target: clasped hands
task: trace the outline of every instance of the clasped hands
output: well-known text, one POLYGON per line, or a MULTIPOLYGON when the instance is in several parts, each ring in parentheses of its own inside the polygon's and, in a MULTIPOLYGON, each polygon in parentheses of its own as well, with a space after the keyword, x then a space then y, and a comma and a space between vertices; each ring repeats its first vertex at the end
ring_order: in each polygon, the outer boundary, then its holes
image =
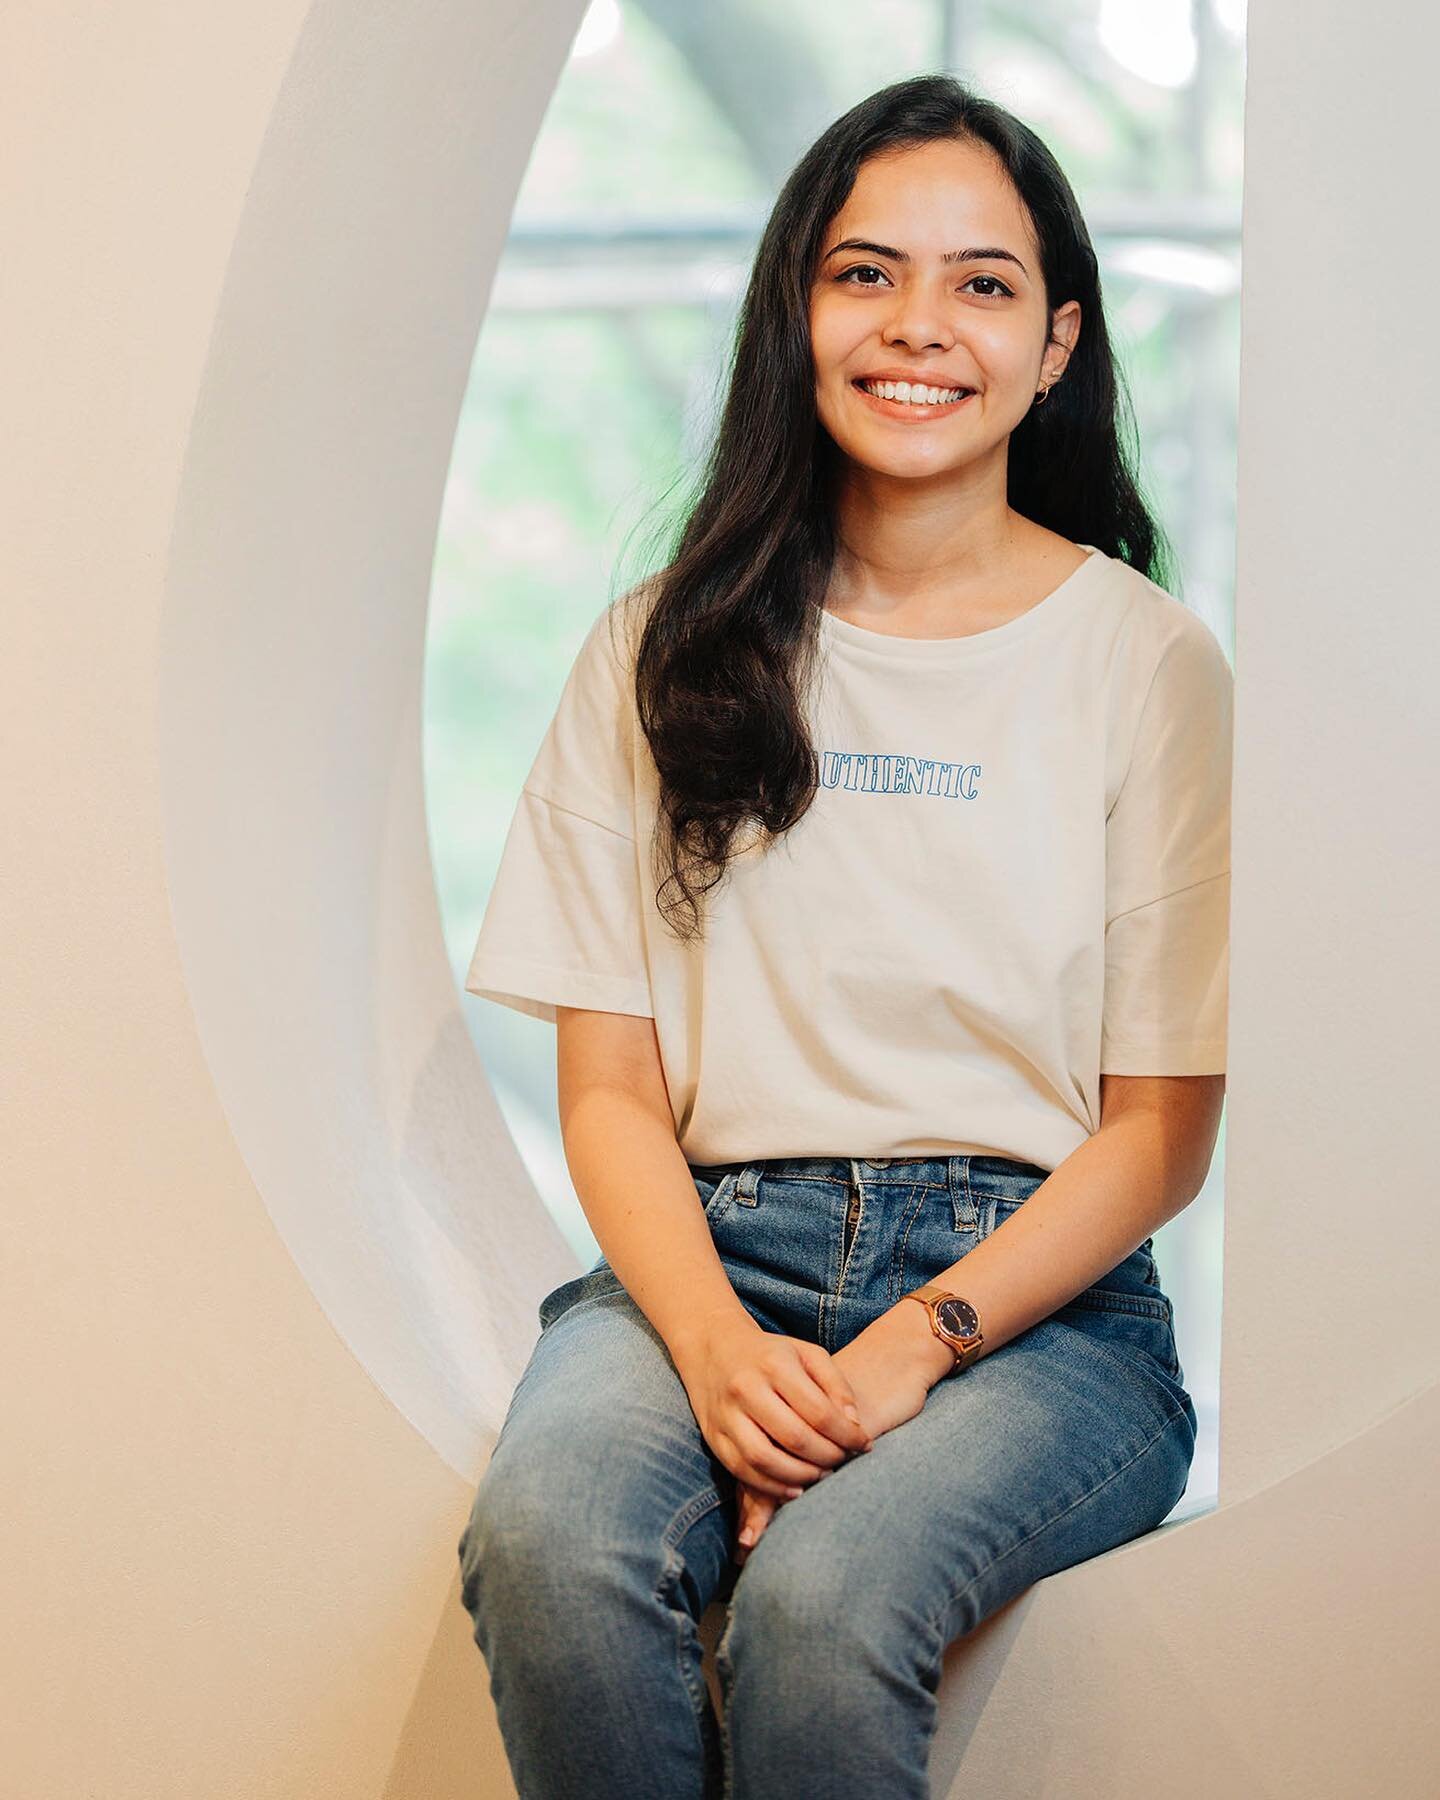
POLYGON ((740 1342, 712 1343, 706 1374, 721 1381, 719 1391, 708 1391, 703 1378, 691 1396, 707 1439, 736 1477, 738 1517, 737 1563, 742 1565, 779 1507, 854 1455, 870 1450, 875 1440, 922 1411, 929 1389, 954 1361, 935 1355, 936 1343, 922 1307, 898 1303, 833 1354, 800 1339, 774 1337, 749 1320, 750 1332, 760 1332, 763 1345, 746 1333, 740 1342), (740 1466, 753 1470, 757 1481, 740 1474, 740 1466))

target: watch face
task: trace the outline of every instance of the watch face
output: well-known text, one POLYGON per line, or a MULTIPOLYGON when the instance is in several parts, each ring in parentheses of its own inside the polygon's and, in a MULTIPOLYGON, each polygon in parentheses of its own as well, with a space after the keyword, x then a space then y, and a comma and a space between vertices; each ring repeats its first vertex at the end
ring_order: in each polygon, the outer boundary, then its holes
POLYGON ((972 1337, 978 1334, 980 1327, 977 1313, 970 1303, 962 1299, 948 1298, 938 1303, 936 1313, 939 1324, 948 1332, 958 1337, 972 1337))

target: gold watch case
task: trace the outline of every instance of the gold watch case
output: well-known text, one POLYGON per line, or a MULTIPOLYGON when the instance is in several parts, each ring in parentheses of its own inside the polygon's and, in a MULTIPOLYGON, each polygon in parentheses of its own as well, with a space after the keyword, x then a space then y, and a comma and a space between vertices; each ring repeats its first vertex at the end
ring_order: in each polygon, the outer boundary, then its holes
POLYGON ((971 1302, 936 1283, 928 1283, 906 1295, 925 1304, 934 1334, 948 1345, 956 1355, 956 1373, 968 1369, 979 1356, 983 1342, 978 1313, 971 1302))

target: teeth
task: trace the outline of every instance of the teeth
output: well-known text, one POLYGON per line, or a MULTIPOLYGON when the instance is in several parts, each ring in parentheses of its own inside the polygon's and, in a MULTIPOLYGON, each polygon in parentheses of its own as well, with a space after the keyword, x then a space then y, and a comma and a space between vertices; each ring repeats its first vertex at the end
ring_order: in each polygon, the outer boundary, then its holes
POLYGON ((944 389, 903 382, 861 382, 861 386, 872 395, 914 405, 932 405, 956 399, 970 390, 960 389, 944 389))

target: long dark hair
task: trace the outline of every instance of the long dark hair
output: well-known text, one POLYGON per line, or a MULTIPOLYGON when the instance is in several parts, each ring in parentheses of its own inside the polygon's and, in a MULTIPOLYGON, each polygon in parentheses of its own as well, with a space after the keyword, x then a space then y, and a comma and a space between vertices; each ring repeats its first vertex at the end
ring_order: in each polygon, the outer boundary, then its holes
POLYGON ((660 778, 661 801, 652 850, 657 906, 682 942, 703 932, 700 901, 724 876, 746 822, 756 825, 761 848, 801 820, 817 792, 818 771, 803 706, 818 660, 819 612, 836 552, 834 497, 841 454, 818 420, 809 314, 813 273, 829 226, 869 157, 938 140, 979 140, 994 149, 1028 210, 1038 242, 1047 316, 1071 298, 1080 301, 1082 326, 1062 382, 1012 430, 1008 454, 1008 501, 1014 511, 1074 541, 1090 544, 1168 587, 1170 548, 1136 486, 1134 419, 1106 330, 1096 255, 1071 186, 1046 144, 1014 115, 945 74, 929 74, 888 85, 846 112, 817 139, 788 176, 761 236, 740 315, 718 430, 662 572, 632 591, 647 596, 632 667, 636 709, 660 778))

